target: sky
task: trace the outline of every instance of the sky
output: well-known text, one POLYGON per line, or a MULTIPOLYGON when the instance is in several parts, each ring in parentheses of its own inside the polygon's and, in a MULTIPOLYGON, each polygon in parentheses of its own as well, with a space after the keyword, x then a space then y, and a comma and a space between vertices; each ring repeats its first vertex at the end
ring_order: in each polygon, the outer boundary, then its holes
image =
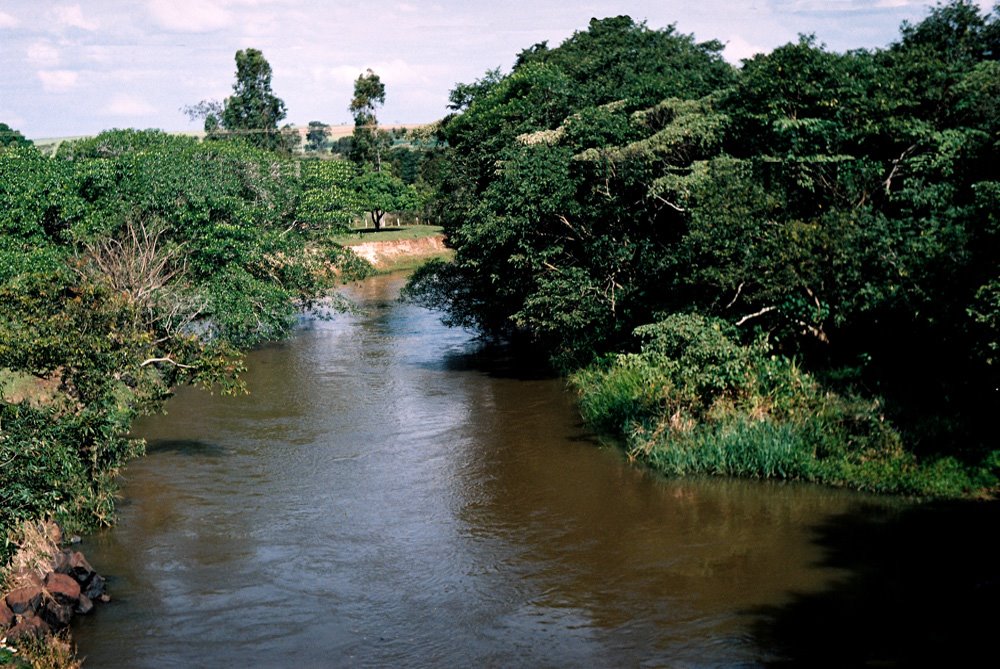
MULTIPOLYGON (((362 2, 299 0, 0 0, 0 120, 33 139, 94 134, 109 128, 159 128, 170 131, 199 130, 200 123, 189 121, 180 108, 205 99, 221 100, 232 92, 236 51, 250 47, 261 50, 273 69, 272 91, 286 102, 289 123, 304 125, 316 120, 332 124, 350 123, 348 107, 356 77, 369 67, 379 74, 386 87, 386 102, 378 117, 382 123, 425 123, 445 116, 448 93, 457 82, 471 82, 493 67, 508 71, 519 51, 543 40, 553 47, 588 25, 590 19, 626 14, 658 30, 674 23, 678 31, 700 40, 718 39, 727 45, 723 55, 732 63, 812 33, 832 51, 886 46, 898 37, 900 23, 924 18, 932 4, 922 0, 528 0, 369 0, 362 2)), ((985 13, 994 1, 977 0, 985 13)))

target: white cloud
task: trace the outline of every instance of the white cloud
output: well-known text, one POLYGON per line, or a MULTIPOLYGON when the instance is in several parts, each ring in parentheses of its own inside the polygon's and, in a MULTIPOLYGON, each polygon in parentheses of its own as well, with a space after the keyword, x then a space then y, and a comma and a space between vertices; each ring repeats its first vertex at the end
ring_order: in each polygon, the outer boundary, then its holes
MULTIPOLYGON (((781 12, 807 12, 840 13, 867 12, 873 10, 896 10, 910 8, 918 10, 923 14, 924 10, 934 4, 928 0, 771 0, 772 7, 781 12)), ((984 13, 988 13, 992 7, 994 0, 974 0, 984 13)))
POLYGON ((330 68, 312 68, 311 73, 314 81, 326 81, 335 84, 353 84, 359 76, 363 75, 368 68, 372 69, 386 84, 417 83, 425 83, 430 80, 428 69, 419 65, 415 65, 401 59, 394 59, 390 61, 378 62, 366 66, 356 65, 341 65, 330 68))
POLYGON ((346 65, 342 65, 331 68, 317 68, 315 77, 319 80, 327 79, 336 84, 352 84, 358 77, 364 73, 365 68, 356 66, 346 65))
POLYGON ((723 52, 724 58, 731 63, 737 64, 744 59, 750 58, 759 53, 765 53, 771 50, 769 48, 753 44, 738 35, 734 35, 725 41, 725 48, 723 52))
POLYGON ((100 45, 89 45, 81 48, 81 59, 91 62, 103 65, 110 65, 116 62, 113 49, 109 47, 100 45))
POLYGON ((158 25, 169 30, 181 32, 208 32, 224 28, 233 25, 233 17, 230 12, 218 3, 210 0, 151 0, 147 5, 149 12, 158 25))
POLYGON ((7 13, 0 11, 0 29, 5 28, 11 28, 15 27, 20 24, 17 18, 7 13))
POLYGON ((99 23, 93 20, 89 20, 84 17, 83 11, 80 5, 64 5, 53 8, 53 12, 56 24, 66 27, 74 27, 89 31, 93 31, 99 28, 99 23))
POLYGON ((42 86, 45 91, 58 93, 70 90, 76 87, 78 82, 79 76, 77 72, 66 70, 39 70, 37 74, 42 83, 42 86))
POLYGON ((61 61, 59 50, 52 43, 41 41, 36 41, 28 46, 26 54, 28 62, 37 67, 44 68, 52 68, 58 66, 61 61))
POLYGON ((159 110, 141 98, 128 94, 119 94, 114 96, 104 110, 106 113, 117 116, 125 116, 129 117, 140 116, 148 116, 156 114, 159 110))
POLYGON ((391 84, 396 84, 404 82, 411 83, 426 83, 428 78, 424 68, 401 59, 397 58, 387 62, 378 63, 372 68, 380 77, 385 82, 391 84))

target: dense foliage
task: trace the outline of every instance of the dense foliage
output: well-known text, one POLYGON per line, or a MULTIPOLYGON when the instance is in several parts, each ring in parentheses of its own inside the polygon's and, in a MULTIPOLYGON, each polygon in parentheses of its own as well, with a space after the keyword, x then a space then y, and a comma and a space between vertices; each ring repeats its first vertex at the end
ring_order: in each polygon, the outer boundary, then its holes
POLYGON ((351 255, 325 242, 331 229, 318 217, 300 220, 304 192, 298 163, 242 143, 207 142, 150 131, 115 131, 61 146, 56 158, 46 158, 33 148, 9 148, 0 152, 0 349, 0 532, 6 533, 18 521, 53 513, 73 525, 110 519, 116 472, 142 445, 125 436, 135 415, 157 409, 174 386, 187 382, 229 390, 239 389, 240 349, 287 334, 299 309, 322 296, 351 255))
POLYGON ((591 366, 576 376, 588 416, 598 425, 627 436, 631 449, 670 471, 706 471, 812 479, 875 488, 946 494, 996 485, 998 459, 988 420, 1000 401, 997 326, 1000 321, 1000 175, 997 164, 1000 76, 1000 16, 984 16, 973 2, 958 0, 934 8, 923 22, 903 26, 899 40, 884 50, 831 53, 809 36, 731 68, 720 59, 718 42, 698 43, 672 29, 652 30, 625 17, 597 20, 555 49, 541 43, 521 53, 511 74, 491 73, 452 92, 453 114, 440 125, 443 152, 437 210, 457 259, 419 271, 408 289, 412 298, 445 310, 449 321, 544 348, 563 370, 591 366), (713 453, 731 438, 757 453, 751 465, 721 465, 713 453), (790 466, 767 466, 756 456, 773 449, 788 451, 790 466), (691 330, 674 350, 656 344, 679 328, 691 330))
POLYGON ((34 145, 32 141, 25 138, 22 134, 5 123, 0 123, 0 150, 9 146, 27 146, 34 145))

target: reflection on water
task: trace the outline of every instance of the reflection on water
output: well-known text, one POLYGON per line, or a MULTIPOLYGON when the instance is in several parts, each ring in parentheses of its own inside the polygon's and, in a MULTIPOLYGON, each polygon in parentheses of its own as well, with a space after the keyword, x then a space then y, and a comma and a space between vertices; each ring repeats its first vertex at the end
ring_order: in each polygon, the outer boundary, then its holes
POLYGON ((225 398, 185 388, 170 402, 168 415, 146 419, 136 429, 149 440, 149 456, 129 466, 118 526, 89 539, 84 550, 109 580, 114 603, 76 623, 76 638, 89 667, 292 666, 753 666, 776 658, 756 629, 778 609, 833 584, 846 573, 826 558, 811 529, 867 503, 861 496, 816 487, 728 481, 664 481, 627 464, 614 449, 600 448, 586 433, 560 380, 485 371, 477 363, 476 344, 461 330, 444 328, 428 311, 394 302, 400 279, 380 277, 350 288, 362 312, 306 322, 291 341, 258 350, 249 358, 249 397, 225 398))

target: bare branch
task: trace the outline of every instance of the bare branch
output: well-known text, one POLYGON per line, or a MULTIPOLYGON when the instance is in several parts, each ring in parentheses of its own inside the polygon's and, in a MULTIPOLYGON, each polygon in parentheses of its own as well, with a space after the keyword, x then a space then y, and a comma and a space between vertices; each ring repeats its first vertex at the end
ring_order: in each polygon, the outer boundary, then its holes
POLYGON ((151 364, 158 363, 169 363, 179 368, 194 369, 195 366, 179 363, 168 357, 160 357, 156 358, 151 358, 144 361, 140 364, 140 367, 145 367, 151 364))
POLYGON ((752 319, 758 317, 775 310, 779 307, 773 305, 764 308, 754 313, 745 316, 735 323, 736 326, 739 326, 752 319))
POLYGON ((810 334, 814 336, 823 343, 829 344, 829 339, 827 335, 823 330, 805 322, 797 319, 795 322, 799 325, 804 328, 803 334, 810 334))
POLYGON ((917 144, 913 144, 905 149, 898 158, 894 160, 892 169, 884 182, 885 191, 887 195, 890 193, 891 183, 892 180, 896 175, 905 158, 917 148, 917 144))
POLYGON ((669 201, 660 195, 654 195, 654 198, 662 202, 670 207, 676 211, 682 213, 687 212, 684 208, 674 203, 669 201))
POLYGON ((731 301, 726 305, 725 309, 728 309, 732 307, 738 299, 744 287, 745 283, 741 282, 737 289, 735 294, 731 301))

